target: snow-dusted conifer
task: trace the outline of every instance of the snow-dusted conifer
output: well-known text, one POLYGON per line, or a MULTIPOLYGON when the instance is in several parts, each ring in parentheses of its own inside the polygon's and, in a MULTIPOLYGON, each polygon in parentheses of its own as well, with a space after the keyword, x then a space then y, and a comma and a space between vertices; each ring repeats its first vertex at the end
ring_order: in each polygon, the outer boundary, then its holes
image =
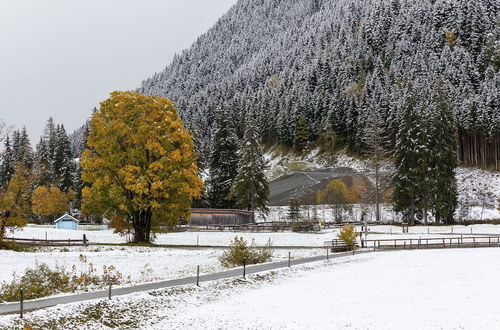
POLYGON ((238 169, 238 174, 231 189, 230 196, 235 200, 238 207, 247 210, 258 211, 263 214, 267 214, 268 210, 267 205, 270 192, 268 182, 264 173, 265 167, 265 161, 263 155, 263 151, 260 142, 260 137, 253 115, 249 114, 246 120, 246 128, 243 143, 240 152, 240 159, 238 169))
POLYGON ((230 190, 238 173, 238 139, 235 132, 230 113, 226 107, 221 107, 218 113, 217 120, 217 127, 214 136, 213 147, 210 158, 210 178, 208 182, 208 193, 210 206, 213 208, 235 208, 235 200, 229 197, 230 190))

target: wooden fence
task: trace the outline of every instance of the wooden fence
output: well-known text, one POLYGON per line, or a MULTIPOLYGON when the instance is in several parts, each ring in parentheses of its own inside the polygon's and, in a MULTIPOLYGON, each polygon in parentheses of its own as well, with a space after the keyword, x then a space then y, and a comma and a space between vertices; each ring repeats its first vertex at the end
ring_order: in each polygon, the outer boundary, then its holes
POLYGON ((31 238, 33 239, 21 238, 13 238, 13 237, 3 239, 6 241, 15 243, 16 245, 29 246, 88 246, 89 242, 84 233, 82 240, 74 239, 39 239, 31 238))
POLYGON ((461 237, 433 238, 413 238, 391 239, 384 239, 362 240, 362 246, 367 248, 380 249, 415 249, 438 248, 455 248, 478 247, 496 247, 500 246, 500 236, 459 236, 461 237))

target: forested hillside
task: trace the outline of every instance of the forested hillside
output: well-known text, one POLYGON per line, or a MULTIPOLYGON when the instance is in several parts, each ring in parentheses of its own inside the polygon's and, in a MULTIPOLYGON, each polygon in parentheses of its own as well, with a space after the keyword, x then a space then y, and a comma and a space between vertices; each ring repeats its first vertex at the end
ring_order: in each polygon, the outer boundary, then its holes
POLYGON ((383 134, 387 137, 386 147, 390 152, 395 144, 403 110, 410 94, 413 107, 421 114, 424 126, 431 123, 437 110, 445 102, 453 110, 459 139, 459 157, 463 164, 500 167, 500 0, 491 0, 241 0, 210 30, 196 41, 192 47, 176 57, 165 70, 144 81, 138 91, 173 99, 185 122, 197 134, 200 150, 207 154, 213 137, 216 112, 221 105, 229 108, 239 137, 243 135, 247 111, 255 113, 265 143, 279 143, 301 149, 317 141, 348 147, 350 151, 362 152, 366 149, 364 137, 369 115, 377 114, 383 134))

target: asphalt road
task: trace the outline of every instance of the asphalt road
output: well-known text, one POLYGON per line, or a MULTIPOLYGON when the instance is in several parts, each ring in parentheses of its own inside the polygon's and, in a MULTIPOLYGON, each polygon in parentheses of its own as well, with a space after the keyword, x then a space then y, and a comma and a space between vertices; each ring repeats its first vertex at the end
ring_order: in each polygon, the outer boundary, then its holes
MULTIPOLYGON (((24 302, 24 311, 30 311, 45 308, 57 305, 84 301, 108 297, 108 290, 107 290, 56 297, 24 302)), ((196 276, 184 278, 164 281, 112 289, 112 296, 117 296, 146 291, 166 288, 196 283, 196 276)), ((200 282, 212 281, 243 276, 243 268, 226 271, 212 274, 200 275, 200 282)), ((288 267, 288 260, 285 261, 254 265, 246 267, 246 274, 250 274, 288 267)), ((8 304, 0 304, 0 315, 4 314, 17 313, 20 311, 20 303, 10 303, 8 304)), ((319 256, 297 259, 291 259, 291 266, 326 260, 326 251, 324 256, 319 256)), ((345 256, 352 255, 352 251, 343 253, 330 254, 328 258, 333 259, 340 258, 345 256)), ((358 251, 356 254, 368 253, 370 251, 358 251)))
POLYGON ((337 167, 333 168, 327 168, 309 171, 296 171, 270 182, 270 195, 269 199, 270 205, 288 205, 289 199, 293 196, 300 196, 309 189, 316 190, 316 186, 326 185, 326 183, 334 178, 339 178, 345 176, 351 176, 362 175, 352 169, 345 167, 337 167))

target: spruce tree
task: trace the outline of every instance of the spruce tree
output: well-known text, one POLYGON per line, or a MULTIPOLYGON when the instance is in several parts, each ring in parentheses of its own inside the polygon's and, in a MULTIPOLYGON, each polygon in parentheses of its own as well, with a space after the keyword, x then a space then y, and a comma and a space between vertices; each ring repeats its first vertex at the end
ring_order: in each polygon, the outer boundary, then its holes
POLYGON ((14 166, 13 153, 11 145, 9 136, 7 136, 4 145, 4 149, 0 159, 0 190, 6 189, 10 180, 14 174, 14 166))
POLYGON ((54 184, 62 191, 66 192, 70 189, 72 189, 73 183, 73 179, 75 168, 72 158, 71 145, 63 125, 57 125, 55 133, 55 138, 53 160, 53 168, 54 184))
POLYGON ((13 160, 14 166, 21 166, 29 170, 33 168, 34 158, 33 152, 29 138, 25 126, 23 129, 14 131, 12 137, 12 144, 13 160))
POLYGON ((431 162, 430 171, 433 175, 432 204, 435 216, 437 222, 443 221, 449 224, 454 223, 454 214, 458 203, 456 175, 455 171, 457 167, 457 136, 455 120, 449 102, 446 89, 440 80, 437 84, 433 98, 433 117, 432 138, 429 140, 434 142, 431 154, 431 162))
POLYGON ((238 173, 238 139, 236 135, 229 111, 223 106, 219 111, 217 121, 217 127, 214 135, 210 166, 210 178, 208 182, 208 193, 210 206, 213 208, 235 208, 235 201, 229 195, 231 187, 238 173))
POLYGON ((302 151, 307 147, 310 137, 309 126, 306 119, 305 115, 301 115, 298 119, 296 128, 295 137, 295 146, 297 150, 301 152, 302 151))
POLYGON ((52 156, 49 150, 49 145, 42 135, 39 142, 36 147, 35 158, 35 166, 34 170, 37 183, 37 185, 42 186, 49 186, 53 184, 52 167, 52 156))
POLYGON ((415 222, 416 204, 418 196, 418 181, 420 177, 418 171, 417 146, 414 138, 417 134, 418 130, 422 128, 416 110, 416 102, 414 93, 412 88, 410 88, 406 97, 402 115, 400 120, 399 130, 397 134, 395 152, 394 156, 396 171, 393 179, 394 191, 393 198, 395 211, 403 213, 405 218, 412 224, 415 222))
POLYGON ((238 169, 238 174, 234 181, 230 194, 230 197, 236 201, 236 205, 240 208, 248 210, 256 210, 263 214, 268 214, 267 204, 270 192, 268 182, 264 173, 265 165, 265 161, 263 155, 263 151, 260 142, 260 136, 257 129, 255 121, 252 115, 249 115, 246 122, 246 127, 243 144, 240 150, 240 159, 238 169))

